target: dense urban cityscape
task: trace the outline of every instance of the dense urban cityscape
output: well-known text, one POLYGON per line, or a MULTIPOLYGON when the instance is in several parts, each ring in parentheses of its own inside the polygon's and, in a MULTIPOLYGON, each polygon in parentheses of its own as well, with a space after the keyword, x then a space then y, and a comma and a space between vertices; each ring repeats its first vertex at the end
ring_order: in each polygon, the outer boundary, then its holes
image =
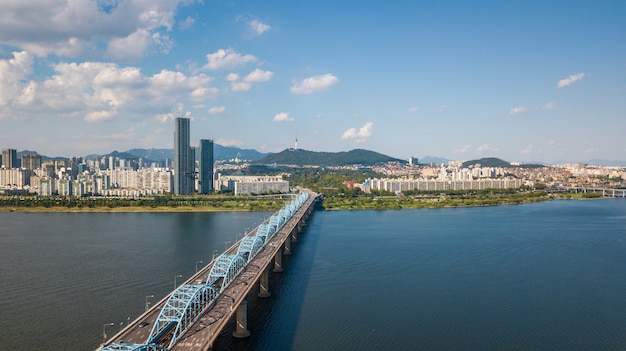
MULTIPOLYGON (((201 139, 198 148, 190 147, 190 120, 186 118, 176 118, 174 136, 175 146, 173 162, 163 160, 157 163, 146 164, 142 159, 128 159, 110 156, 90 159, 75 156, 65 160, 42 161, 42 155, 29 153, 17 157, 17 150, 9 148, 2 149, 2 167, 0 171, 0 187, 6 195, 32 193, 42 196, 56 195, 70 197, 99 196, 133 198, 171 193, 178 195, 205 194, 216 192, 231 192, 237 195, 289 193, 289 182, 283 178, 284 173, 252 176, 230 174, 235 170, 241 171, 249 168, 249 163, 239 160, 232 162, 214 162, 213 140, 201 139)), ((417 158, 411 157, 406 163, 394 162, 371 166, 358 164, 342 166, 325 166, 325 170, 358 170, 369 169, 382 177, 367 179, 363 182, 346 182, 348 188, 359 188, 367 193, 373 190, 382 190, 396 193, 409 190, 459 190, 534 187, 581 187, 622 188, 626 177, 626 167, 607 167, 583 164, 568 164, 526 167, 515 163, 508 167, 488 167, 476 164, 464 168, 461 160, 438 165, 430 164, 420 165, 417 158)), ((308 165, 304 168, 320 168, 320 165, 308 165)), ((294 164, 289 168, 300 168, 294 164)))

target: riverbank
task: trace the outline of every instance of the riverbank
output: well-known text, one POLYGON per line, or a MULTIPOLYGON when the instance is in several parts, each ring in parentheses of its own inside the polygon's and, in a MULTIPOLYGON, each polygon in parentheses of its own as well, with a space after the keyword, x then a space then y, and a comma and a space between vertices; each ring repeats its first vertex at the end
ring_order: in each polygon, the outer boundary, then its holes
POLYGON ((421 197, 401 197, 395 196, 371 198, 359 197, 340 197, 334 196, 326 197, 322 203, 322 207, 327 210, 367 210, 376 209, 380 210, 393 209, 448 208, 461 207, 475 207, 488 206, 511 205, 536 202, 547 201, 555 199, 576 199, 581 200, 602 198, 601 196, 597 197, 590 197, 583 194, 550 194, 540 191, 535 192, 491 195, 451 196, 443 194, 439 196, 421 197))
POLYGON ((84 207, 78 208, 56 207, 26 207, 0 208, 0 212, 23 212, 44 213, 48 212, 67 213, 122 213, 143 212, 152 213, 187 212, 224 212, 245 211, 249 212, 266 211, 264 210, 252 210, 245 208, 227 208, 229 209, 205 206, 207 207, 147 207, 136 206, 132 207, 116 207, 112 208, 108 207, 84 207))
MULTIPOLYGON (((583 194, 548 194, 544 192, 528 192, 530 193, 495 195, 451 196, 446 195, 426 197, 410 196, 401 197, 397 196, 375 197, 326 196, 320 207, 326 210, 384 210, 409 208, 413 209, 426 208, 443 208, 511 205, 534 202, 547 201, 554 199, 577 199, 582 200, 602 197, 590 197, 583 194)), ((152 205, 132 206, 115 206, 110 204, 106 206, 70 206, 51 204, 44 206, 8 206, 0 207, 0 212, 41 212, 94 213, 105 212, 115 213, 138 212, 156 213, 183 212, 222 212, 243 211, 254 212, 279 210, 283 202, 274 200, 262 202, 256 200, 231 198, 226 201, 219 202, 219 206, 206 205, 206 201, 201 204, 172 206, 156 206, 152 205)))

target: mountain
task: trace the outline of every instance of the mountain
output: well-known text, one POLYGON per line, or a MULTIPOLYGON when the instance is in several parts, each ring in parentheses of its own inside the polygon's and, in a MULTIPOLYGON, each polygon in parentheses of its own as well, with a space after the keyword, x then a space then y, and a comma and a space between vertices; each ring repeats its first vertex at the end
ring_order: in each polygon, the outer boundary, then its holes
POLYGON ((228 160, 236 158, 243 160, 253 161, 261 159, 271 154, 272 153, 262 153, 253 149, 242 149, 235 147, 231 147, 223 146, 218 144, 214 144, 214 154, 215 160, 228 160))
POLYGON ((444 158, 439 157, 429 156, 428 155, 422 158, 419 158, 419 164, 423 165, 432 164, 448 164, 449 160, 444 158))
POLYGON ((591 160, 583 161, 582 163, 590 165, 595 165, 607 167, 626 167, 626 161, 617 161, 609 160, 597 159, 593 159, 591 160))
MULTIPOLYGON (((149 149, 145 149, 135 148, 122 153, 115 151, 109 154, 103 155, 89 155, 85 157, 91 159, 98 157, 106 157, 111 156, 130 159, 134 159, 142 158, 146 163, 168 160, 173 162, 174 156, 174 149, 157 149, 153 148, 149 149)), ((252 149, 242 149, 234 147, 226 147, 218 144, 214 144, 214 159, 217 161, 228 160, 236 158, 243 160, 247 160, 251 161, 260 159, 270 154, 268 153, 262 153, 252 149)))
POLYGON ((299 149, 286 149, 281 152, 269 155, 255 162, 259 164, 273 164, 306 165, 316 165, 335 166, 355 164, 370 165, 389 162, 399 162, 406 163, 406 161, 398 159, 372 151, 361 149, 357 149, 346 152, 318 152, 299 149))
POLYGON ((462 164, 463 169, 473 165, 480 164, 481 167, 501 167, 506 168, 511 167, 511 164, 498 158, 480 158, 482 159, 466 161, 462 164))
POLYGON ((43 155, 41 155, 36 151, 26 150, 16 152, 17 157, 20 161, 23 155, 31 154, 40 155, 42 160, 42 162, 51 161, 56 161, 67 160, 70 158, 66 157, 51 157, 43 155))
POLYGON ((508 168, 512 167, 529 168, 540 168, 546 166, 539 164, 522 164, 518 166, 512 166, 509 162, 502 160, 498 158, 480 158, 482 159, 466 161, 462 164, 463 169, 473 165, 480 164, 481 167, 495 167, 508 168))

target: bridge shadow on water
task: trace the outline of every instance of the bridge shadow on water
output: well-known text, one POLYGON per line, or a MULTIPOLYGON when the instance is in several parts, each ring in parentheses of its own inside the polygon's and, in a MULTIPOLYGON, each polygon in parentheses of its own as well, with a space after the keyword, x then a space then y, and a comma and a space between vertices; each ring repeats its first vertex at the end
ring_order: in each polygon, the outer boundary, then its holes
POLYGON ((302 308, 304 303, 321 229, 321 225, 313 225, 316 220, 321 220, 321 216, 316 216, 314 212, 298 237, 298 242, 292 243, 292 255, 282 257, 282 264, 284 271, 279 273, 271 272, 269 279, 270 297, 262 298, 257 296, 259 291, 258 286, 247 295, 248 305, 248 330, 252 333, 249 337, 242 339, 233 338, 232 334, 236 327, 235 318, 231 319, 212 347, 214 351, 231 350, 238 351, 261 350, 293 350, 294 342, 301 318, 302 308))

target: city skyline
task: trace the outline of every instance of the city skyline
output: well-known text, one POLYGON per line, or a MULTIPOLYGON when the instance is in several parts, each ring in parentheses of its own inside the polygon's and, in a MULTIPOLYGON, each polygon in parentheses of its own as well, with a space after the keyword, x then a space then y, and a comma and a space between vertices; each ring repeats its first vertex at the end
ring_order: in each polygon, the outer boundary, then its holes
POLYGON ((458 161, 494 156, 509 161, 556 163, 598 159, 622 161, 626 152, 626 65, 626 2, 549 2, 501 3, 444 1, 435 3, 367 3, 345 2, 236 3, 159 0, 147 3, 140 1, 92 1, 61 3, 33 0, 12 4, 0 4, 0 143, 3 149, 34 150, 50 156, 79 156, 140 148, 174 148, 172 121, 178 116, 192 119, 191 140, 205 139, 207 129, 216 144, 274 153, 293 146, 296 135, 301 149, 333 152, 364 148, 398 158, 434 156, 458 161))

